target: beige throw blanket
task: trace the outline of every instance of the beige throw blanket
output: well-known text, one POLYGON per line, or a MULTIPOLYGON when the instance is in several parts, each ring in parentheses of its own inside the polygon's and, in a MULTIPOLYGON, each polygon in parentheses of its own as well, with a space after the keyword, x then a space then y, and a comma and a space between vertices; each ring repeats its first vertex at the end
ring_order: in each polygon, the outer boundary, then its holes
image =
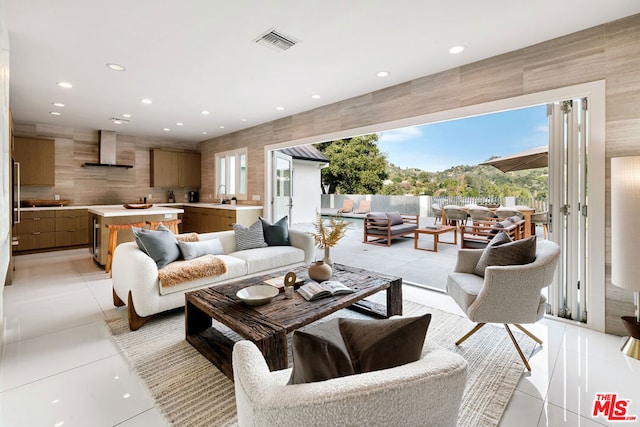
POLYGON ((184 260, 172 262, 158 271, 159 281, 161 287, 170 287, 178 285, 182 283, 202 278, 221 275, 227 273, 227 267, 223 260, 213 255, 206 255, 190 260, 184 260))

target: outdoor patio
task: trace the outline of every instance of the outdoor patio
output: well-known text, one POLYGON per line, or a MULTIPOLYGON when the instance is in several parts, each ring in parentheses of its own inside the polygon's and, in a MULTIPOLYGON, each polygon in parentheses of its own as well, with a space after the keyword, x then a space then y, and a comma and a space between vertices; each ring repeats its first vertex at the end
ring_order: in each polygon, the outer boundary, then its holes
MULTIPOLYGON (((454 269, 460 244, 459 239, 457 245, 442 243, 453 241, 453 233, 446 233, 440 236, 440 241, 437 252, 432 252, 414 249, 414 235, 393 239, 390 247, 362 243, 363 238, 362 219, 347 219, 352 222, 344 238, 334 247, 330 250, 332 261, 383 273, 402 277, 404 282, 445 292, 447 275, 454 269)), ((433 237, 428 235, 420 235, 419 247, 433 248, 433 237)), ((313 231, 313 225, 309 223, 298 223, 291 227, 307 231, 313 231)), ((434 224, 434 217, 420 217, 419 221, 420 227, 434 224)), ((316 256, 319 261, 324 255, 324 250, 316 249, 316 256)), ((535 232, 542 239, 542 231, 539 226, 535 232)))

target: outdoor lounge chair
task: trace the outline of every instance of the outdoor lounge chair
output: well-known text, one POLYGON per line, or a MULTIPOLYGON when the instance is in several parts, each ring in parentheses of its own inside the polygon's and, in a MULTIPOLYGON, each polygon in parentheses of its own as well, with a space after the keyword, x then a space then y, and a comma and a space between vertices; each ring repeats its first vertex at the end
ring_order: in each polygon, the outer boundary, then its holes
POLYGON ((352 211, 354 206, 354 201, 350 199, 345 199, 344 201, 343 199, 343 203, 342 207, 337 210, 337 213, 348 213, 352 211))
POLYGON ((371 210, 371 201, 369 200, 361 200, 359 203, 358 207, 354 211, 355 214, 365 214, 370 212, 371 210))
POLYGON ((363 225, 364 235, 363 243, 375 244, 385 246, 390 246, 392 239, 404 236, 409 234, 414 235, 414 230, 418 228, 419 215, 409 214, 401 214, 397 212, 383 213, 385 212, 371 212, 365 216, 363 225), (373 240, 368 239, 373 238, 373 240))
POLYGON ((484 248, 499 232, 503 231, 508 234, 512 240, 520 240, 524 235, 524 231, 525 221, 516 216, 502 221, 497 219, 485 220, 477 220, 472 225, 460 226, 459 228, 461 243, 461 248, 466 249, 475 249, 484 248))

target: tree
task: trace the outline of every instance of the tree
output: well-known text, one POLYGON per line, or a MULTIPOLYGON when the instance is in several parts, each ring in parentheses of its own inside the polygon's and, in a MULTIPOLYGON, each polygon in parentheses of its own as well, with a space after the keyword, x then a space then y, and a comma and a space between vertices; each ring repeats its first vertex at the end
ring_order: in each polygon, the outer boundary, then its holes
POLYGON ((384 154, 380 152, 377 146, 378 134, 372 134, 317 144, 315 147, 322 151, 329 160, 329 167, 322 169, 322 181, 324 185, 329 185, 329 193, 354 194, 378 194, 383 185, 383 181, 388 177, 386 170, 387 162, 384 154))

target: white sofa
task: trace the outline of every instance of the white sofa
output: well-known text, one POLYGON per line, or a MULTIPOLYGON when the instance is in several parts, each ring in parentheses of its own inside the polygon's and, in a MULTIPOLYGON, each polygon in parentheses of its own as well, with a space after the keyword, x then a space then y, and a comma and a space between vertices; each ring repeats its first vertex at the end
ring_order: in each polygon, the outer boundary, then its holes
POLYGON ((239 427, 275 426, 284 427, 313 426, 399 426, 416 427, 435 426, 440 427, 455 426, 467 378, 467 363, 463 357, 427 341, 419 360, 402 366, 306 384, 287 385, 292 369, 270 372, 261 352, 252 342, 244 340, 235 344, 232 356, 237 410, 239 427))
POLYGON ((158 270, 155 262, 137 247, 136 242, 129 242, 118 245, 114 253, 112 268, 113 300, 116 306, 128 305, 129 329, 135 330, 142 326, 152 315, 184 306, 185 302, 185 292, 228 282, 242 278, 265 274, 311 263, 314 259, 315 249, 313 238, 304 232, 289 228, 289 239, 292 246, 275 246, 237 251, 234 231, 226 231, 199 234, 200 241, 218 238, 222 244, 225 255, 218 255, 226 264, 227 272, 221 275, 190 281, 180 285, 169 287, 161 287, 158 278, 158 270))

